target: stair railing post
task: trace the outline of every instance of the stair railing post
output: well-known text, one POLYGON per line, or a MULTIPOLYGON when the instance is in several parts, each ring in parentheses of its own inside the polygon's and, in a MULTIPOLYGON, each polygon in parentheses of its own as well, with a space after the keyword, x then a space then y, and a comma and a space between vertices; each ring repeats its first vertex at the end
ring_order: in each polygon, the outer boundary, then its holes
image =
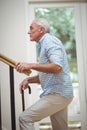
POLYGON ((16 126, 15 115, 15 101, 14 88, 14 71, 13 67, 9 66, 10 80, 10 95, 11 109, 11 123, 12 127, 11 125, 12 129, 12 130, 16 130, 16 126))

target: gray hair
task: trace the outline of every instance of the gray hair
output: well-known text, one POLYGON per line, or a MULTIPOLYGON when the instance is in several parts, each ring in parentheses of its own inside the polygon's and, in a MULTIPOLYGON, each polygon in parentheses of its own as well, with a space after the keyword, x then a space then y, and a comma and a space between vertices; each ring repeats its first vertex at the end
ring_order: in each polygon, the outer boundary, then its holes
POLYGON ((33 22, 42 27, 45 29, 46 33, 50 33, 50 26, 47 20, 43 18, 38 18, 33 21, 33 22))

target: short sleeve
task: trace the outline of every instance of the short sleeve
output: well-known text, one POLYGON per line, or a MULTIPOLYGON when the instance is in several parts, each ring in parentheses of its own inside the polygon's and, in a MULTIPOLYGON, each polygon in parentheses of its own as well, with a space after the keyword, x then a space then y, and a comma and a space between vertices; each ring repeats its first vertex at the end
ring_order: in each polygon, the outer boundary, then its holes
POLYGON ((63 63, 64 55, 63 49, 60 43, 57 43, 57 44, 53 42, 48 44, 50 44, 50 46, 48 45, 46 49, 47 56, 49 59, 49 61, 59 65, 59 66, 63 67, 63 63))

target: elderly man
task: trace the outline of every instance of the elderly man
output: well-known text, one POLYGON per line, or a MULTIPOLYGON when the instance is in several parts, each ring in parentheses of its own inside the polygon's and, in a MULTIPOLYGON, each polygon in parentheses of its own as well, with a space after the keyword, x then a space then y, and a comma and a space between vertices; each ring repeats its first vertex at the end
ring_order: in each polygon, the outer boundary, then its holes
POLYGON ((62 43, 59 39, 55 37, 50 34, 50 28, 49 24, 47 20, 42 18, 41 18, 33 20, 30 26, 29 32, 28 33, 30 36, 30 40, 32 41, 36 41, 38 49, 39 59, 39 63, 22 63, 18 62, 16 65, 16 70, 20 72, 23 72, 24 70, 28 70, 30 69, 38 71, 39 73, 38 75, 24 79, 20 85, 20 92, 28 87, 28 84, 35 83, 40 83, 43 91, 40 96, 40 99, 30 107, 27 109, 21 114, 20 115, 19 119, 20 125, 20 129, 23 130, 35 130, 34 127, 34 122, 40 121, 42 119, 46 117, 50 116, 51 121, 53 130, 66 130, 68 129, 67 124, 67 107, 72 100, 73 96, 73 91, 72 84, 70 78, 69 70, 68 65, 66 53, 62 43))

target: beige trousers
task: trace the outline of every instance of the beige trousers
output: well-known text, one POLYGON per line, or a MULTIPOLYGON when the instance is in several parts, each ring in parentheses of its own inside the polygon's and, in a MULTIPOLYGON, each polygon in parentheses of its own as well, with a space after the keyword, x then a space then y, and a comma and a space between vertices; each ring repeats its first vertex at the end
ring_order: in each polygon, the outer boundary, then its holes
POLYGON ((67 130, 67 107, 68 105, 71 101, 71 99, 69 99, 65 98, 58 94, 49 94, 45 96, 44 96, 40 99, 34 104, 23 112, 24 113, 20 114, 19 119, 20 130, 35 130, 34 126, 34 122, 40 121, 42 119, 46 117, 50 116, 52 124, 52 126, 53 130, 67 130))

